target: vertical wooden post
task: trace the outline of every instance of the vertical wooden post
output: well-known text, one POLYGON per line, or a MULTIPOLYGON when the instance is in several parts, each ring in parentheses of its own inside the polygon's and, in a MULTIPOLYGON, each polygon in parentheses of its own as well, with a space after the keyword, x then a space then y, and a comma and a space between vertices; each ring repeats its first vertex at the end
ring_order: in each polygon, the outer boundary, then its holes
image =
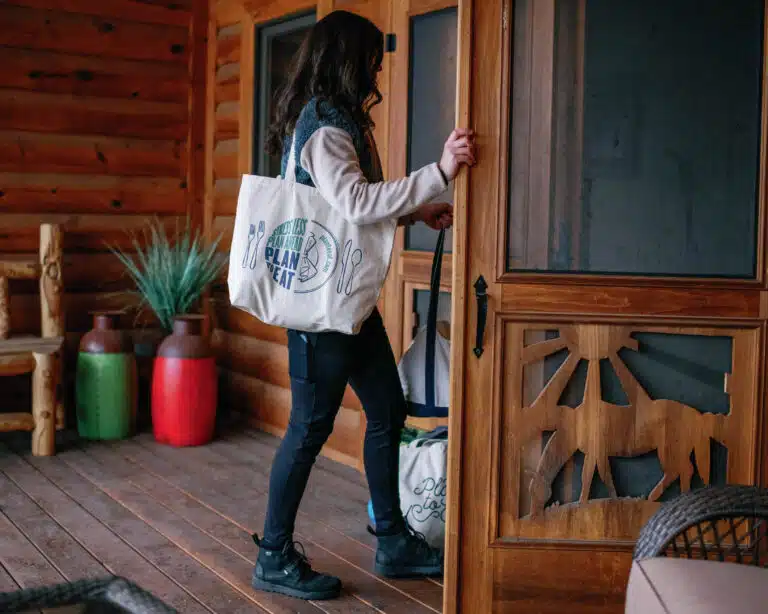
MULTIPOLYGON (((468 223, 470 183, 468 170, 463 170, 456 178, 454 184, 454 222, 452 264, 452 299, 451 322, 454 333, 451 340, 450 371, 449 439, 448 452, 444 590, 442 611, 446 614, 457 614, 460 609, 460 570, 462 559, 462 502, 463 490, 461 465, 466 436, 464 427, 466 414, 465 405, 465 353, 470 346, 469 342, 471 319, 468 315, 470 297, 467 292, 473 282, 469 272, 468 244, 470 227, 468 223)), ((456 126, 476 128, 471 112, 471 92, 473 88, 473 27, 476 3, 472 0, 458 0, 456 126)), ((473 571, 464 569, 465 574, 473 571)))
POLYGON ((0 340, 8 338, 10 331, 10 301, 9 282, 7 277, 0 276, 0 340))
POLYGON ((58 404, 57 392, 60 376, 60 356, 58 351, 49 353, 34 353, 36 367, 33 373, 32 412, 34 423, 34 428, 32 436, 32 455, 37 456, 50 456, 54 454, 55 448, 56 415, 58 404))
MULTIPOLYGON (((203 231, 206 242, 210 242, 213 237, 214 211, 214 150, 216 142, 216 85, 218 33, 214 8, 210 7, 208 18, 206 43, 207 47, 206 51, 205 100, 203 123, 204 136, 204 162, 202 170, 203 187, 202 222, 203 231)), ((212 303, 212 293, 209 288, 203 295, 203 312, 208 316, 205 331, 206 335, 212 334, 214 325, 214 307, 212 303)))
MULTIPOLYGON (((65 322, 63 306, 63 288, 62 269, 63 251, 61 226, 53 224, 42 224, 40 228, 40 264, 41 270, 40 281, 41 337, 63 337, 65 333, 65 322)), ((60 429, 65 427, 65 411, 62 400, 58 400, 55 412, 56 428, 60 429)))
POLYGON ((206 159, 205 141, 206 135, 206 106, 207 102, 206 79, 215 77, 215 72, 208 75, 207 53, 208 49, 209 2, 205 0, 194 0, 192 21, 189 33, 189 46, 191 50, 189 62, 190 89, 188 98, 189 120, 187 139, 188 160, 186 181, 187 187, 187 214, 193 231, 202 230, 204 225, 205 167, 206 159))
POLYGON ((62 304, 62 257, 63 253, 61 228, 57 225, 49 224, 42 224, 40 228, 40 263, 41 267, 40 286, 41 314, 41 337, 54 337, 63 336, 65 332, 62 304))
POLYGON ((238 179, 241 175, 253 172, 254 124, 255 77, 256 47, 255 24, 253 18, 249 15, 245 15, 241 21, 240 81, 239 118, 238 179))

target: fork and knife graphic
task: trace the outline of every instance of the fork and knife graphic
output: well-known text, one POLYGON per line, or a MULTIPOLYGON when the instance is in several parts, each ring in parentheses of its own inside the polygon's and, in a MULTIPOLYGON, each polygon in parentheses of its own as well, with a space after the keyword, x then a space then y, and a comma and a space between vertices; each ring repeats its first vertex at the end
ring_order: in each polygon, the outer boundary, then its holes
MULTIPOLYGON (((359 267, 363 259, 363 252, 359 248, 352 251, 352 241, 348 240, 345 244, 342 257, 341 265, 341 269, 336 289, 338 294, 344 294, 349 297, 352 292, 352 285, 359 267)), ((265 221, 261 220, 258 224, 258 229, 254 224, 250 224, 246 250, 242 262, 242 268, 248 267, 253 270, 256 266, 258 262, 259 248, 261 242, 265 234, 265 221)))
POLYGON ((260 243, 264 236, 265 232, 265 223, 263 220, 259 222, 257 232, 255 224, 250 224, 247 247, 242 263, 242 268, 249 266, 250 269, 255 269, 258 259, 259 247, 260 243), (251 255, 251 248, 254 238, 256 241, 255 247, 251 255))
POLYGON ((337 284, 337 294, 344 294, 350 297, 352 290, 352 283, 358 268, 362 261, 363 255, 360 249, 351 250, 352 241, 348 240, 344 247, 341 265, 341 270, 337 284), (348 264, 351 264, 351 269, 348 277, 346 277, 348 264))

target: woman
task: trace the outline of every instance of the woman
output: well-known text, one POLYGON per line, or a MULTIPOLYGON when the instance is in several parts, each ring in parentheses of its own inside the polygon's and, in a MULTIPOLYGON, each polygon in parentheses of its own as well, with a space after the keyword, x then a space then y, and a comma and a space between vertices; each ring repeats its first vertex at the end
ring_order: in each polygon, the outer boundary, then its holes
MULTIPOLYGON (((366 411, 367 425, 364 446, 364 463, 375 515, 378 544, 375 561, 376 571, 384 576, 399 577, 442 574, 443 557, 408 526, 400 510, 398 483, 399 440, 407 412, 395 361, 379 312, 375 310, 357 334, 288 332, 292 406, 288 429, 274 459, 270 481, 269 498, 263 538, 253 537, 260 549, 253 577, 253 587, 314 601, 338 596, 342 585, 338 578, 315 572, 292 537, 296 515, 314 461, 330 434, 348 382, 352 386, 366 411)), ((268 135, 267 152, 282 155, 282 173, 285 177, 292 143, 297 182, 316 187, 325 199, 356 224, 396 218, 401 225, 422 222, 436 229, 452 225, 452 207, 444 203, 424 204, 443 193, 462 165, 474 163, 472 136, 468 130, 455 130, 446 142, 440 163, 430 165, 401 180, 383 181, 377 151, 371 135, 371 108, 383 100, 376 83, 383 57, 383 34, 373 23, 355 14, 336 10, 314 25, 297 55, 288 81, 277 99, 275 117, 268 135)))

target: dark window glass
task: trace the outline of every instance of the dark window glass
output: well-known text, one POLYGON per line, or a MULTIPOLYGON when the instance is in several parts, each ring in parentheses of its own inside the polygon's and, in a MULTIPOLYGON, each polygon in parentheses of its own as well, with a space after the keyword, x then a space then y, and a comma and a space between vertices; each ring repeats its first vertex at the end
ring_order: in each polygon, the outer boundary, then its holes
POLYGON ((255 65, 254 102, 255 106, 254 119, 255 136, 254 141, 254 171, 257 175, 276 177, 281 173, 281 156, 268 156, 264 150, 267 129, 272 117, 275 95, 286 79, 292 59, 299 48, 307 32, 317 20, 314 13, 268 23, 256 28, 256 60, 255 65))

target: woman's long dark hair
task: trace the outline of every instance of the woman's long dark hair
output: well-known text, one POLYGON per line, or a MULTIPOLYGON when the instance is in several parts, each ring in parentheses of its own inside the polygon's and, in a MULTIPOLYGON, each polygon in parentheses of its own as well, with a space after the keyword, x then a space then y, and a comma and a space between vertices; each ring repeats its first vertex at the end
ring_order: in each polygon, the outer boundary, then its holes
POLYGON ((384 49, 384 34, 369 20, 350 12, 338 10, 332 12, 315 24, 303 42, 294 60, 288 78, 276 96, 273 119, 267 134, 266 149, 270 155, 282 154, 284 137, 292 133, 302 108, 313 96, 320 101, 326 101, 333 107, 346 111, 363 131, 374 126, 369 111, 383 99, 377 85, 377 76, 382 64, 384 49))

